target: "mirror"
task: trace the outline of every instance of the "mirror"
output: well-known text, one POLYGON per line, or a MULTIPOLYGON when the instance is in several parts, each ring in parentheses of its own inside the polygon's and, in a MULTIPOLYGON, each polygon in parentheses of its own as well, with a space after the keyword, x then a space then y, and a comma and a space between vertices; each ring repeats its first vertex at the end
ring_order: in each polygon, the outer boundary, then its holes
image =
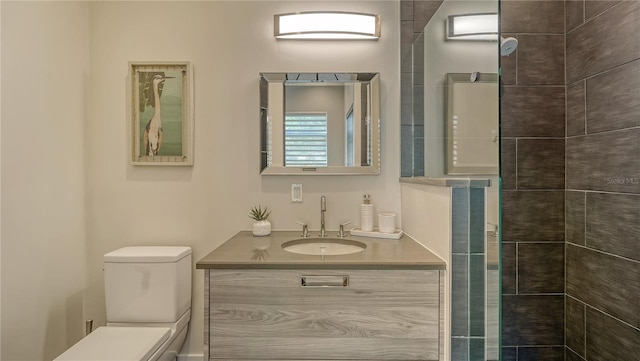
POLYGON ((260 73, 260 170, 262 175, 299 175, 303 174, 326 175, 352 174, 357 175, 380 174, 380 86, 378 73, 260 73))
POLYGON ((446 154, 446 173, 450 175, 487 174, 497 174, 498 170, 498 109, 498 79, 496 73, 448 73, 446 77, 446 134, 447 143, 446 154))
MULTIPOLYGON (((496 146, 496 162, 492 166, 495 170, 489 169, 482 164, 473 165, 468 162, 465 166, 451 167, 448 163, 452 156, 447 154, 453 150, 447 144, 448 129, 447 110, 448 99, 447 74, 470 73, 479 73, 481 78, 485 75, 498 73, 499 64, 499 41, 489 41, 446 40, 447 21, 451 16, 469 14, 485 14, 498 13, 498 1, 492 0, 444 0, 421 32, 417 34, 409 45, 410 49, 402 60, 402 64, 407 64, 403 70, 401 103, 402 109, 401 131, 402 137, 401 173, 403 177, 417 177, 422 176, 433 178, 452 176, 474 176, 497 175, 498 164, 497 160, 498 150, 496 146), (470 171, 477 168, 478 172, 470 171)), ((489 131, 498 129, 498 116, 496 115, 489 131)), ((495 94, 494 103, 498 105, 498 90, 495 94)), ((431 16, 428 12, 419 16, 431 16)))

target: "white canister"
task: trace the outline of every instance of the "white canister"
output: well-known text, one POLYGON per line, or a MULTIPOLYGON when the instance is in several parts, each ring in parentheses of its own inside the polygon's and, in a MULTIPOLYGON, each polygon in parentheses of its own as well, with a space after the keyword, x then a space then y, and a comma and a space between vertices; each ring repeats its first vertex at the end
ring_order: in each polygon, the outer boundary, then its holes
POLYGON ((373 231, 374 222, 373 221, 374 217, 374 213, 373 204, 360 204, 360 225, 362 231, 369 232, 373 231))
POLYGON ((378 215, 378 219, 379 231, 382 233, 394 233, 396 230, 395 221, 396 215, 393 213, 379 213, 378 215))

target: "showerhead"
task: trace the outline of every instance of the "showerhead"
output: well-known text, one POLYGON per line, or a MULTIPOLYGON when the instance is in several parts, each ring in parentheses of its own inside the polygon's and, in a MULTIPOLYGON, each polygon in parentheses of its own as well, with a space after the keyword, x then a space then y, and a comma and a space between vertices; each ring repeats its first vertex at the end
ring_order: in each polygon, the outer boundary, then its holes
POLYGON ((512 37, 504 38, 501 37, 500 52, 501 56, 507 56, 514 52, 516 49, 518 45, 518 41, 517 39, 512 37))

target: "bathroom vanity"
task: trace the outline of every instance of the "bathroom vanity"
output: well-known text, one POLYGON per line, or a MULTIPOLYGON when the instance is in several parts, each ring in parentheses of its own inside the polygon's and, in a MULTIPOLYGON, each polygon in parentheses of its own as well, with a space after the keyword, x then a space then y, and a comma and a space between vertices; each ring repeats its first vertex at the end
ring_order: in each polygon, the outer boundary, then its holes
POLYGON ((237 234, 198 262, 196 268, 205 270, 205 359, 222 360, 443 360, 443 299, 445 262, 407 236, 394 240, 348 236, 344 242, 364 245, 363 251, 341 255, 310 255, 287 252, 282 247, 301 237, 298 232, 275 232, 265 237, 253 237, 249 230, 237 234))

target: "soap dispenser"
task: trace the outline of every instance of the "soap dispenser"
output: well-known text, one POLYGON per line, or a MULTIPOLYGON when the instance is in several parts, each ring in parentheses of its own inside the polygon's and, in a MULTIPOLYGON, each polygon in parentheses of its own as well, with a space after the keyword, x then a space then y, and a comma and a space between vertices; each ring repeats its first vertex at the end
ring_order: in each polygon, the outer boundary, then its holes
POLYGON ((374 206, 371 202, 370 195, 366 193, 363 197, 363 202, 360 207, 360 220, 361 230, 365 232, 373 232, 374 206))

